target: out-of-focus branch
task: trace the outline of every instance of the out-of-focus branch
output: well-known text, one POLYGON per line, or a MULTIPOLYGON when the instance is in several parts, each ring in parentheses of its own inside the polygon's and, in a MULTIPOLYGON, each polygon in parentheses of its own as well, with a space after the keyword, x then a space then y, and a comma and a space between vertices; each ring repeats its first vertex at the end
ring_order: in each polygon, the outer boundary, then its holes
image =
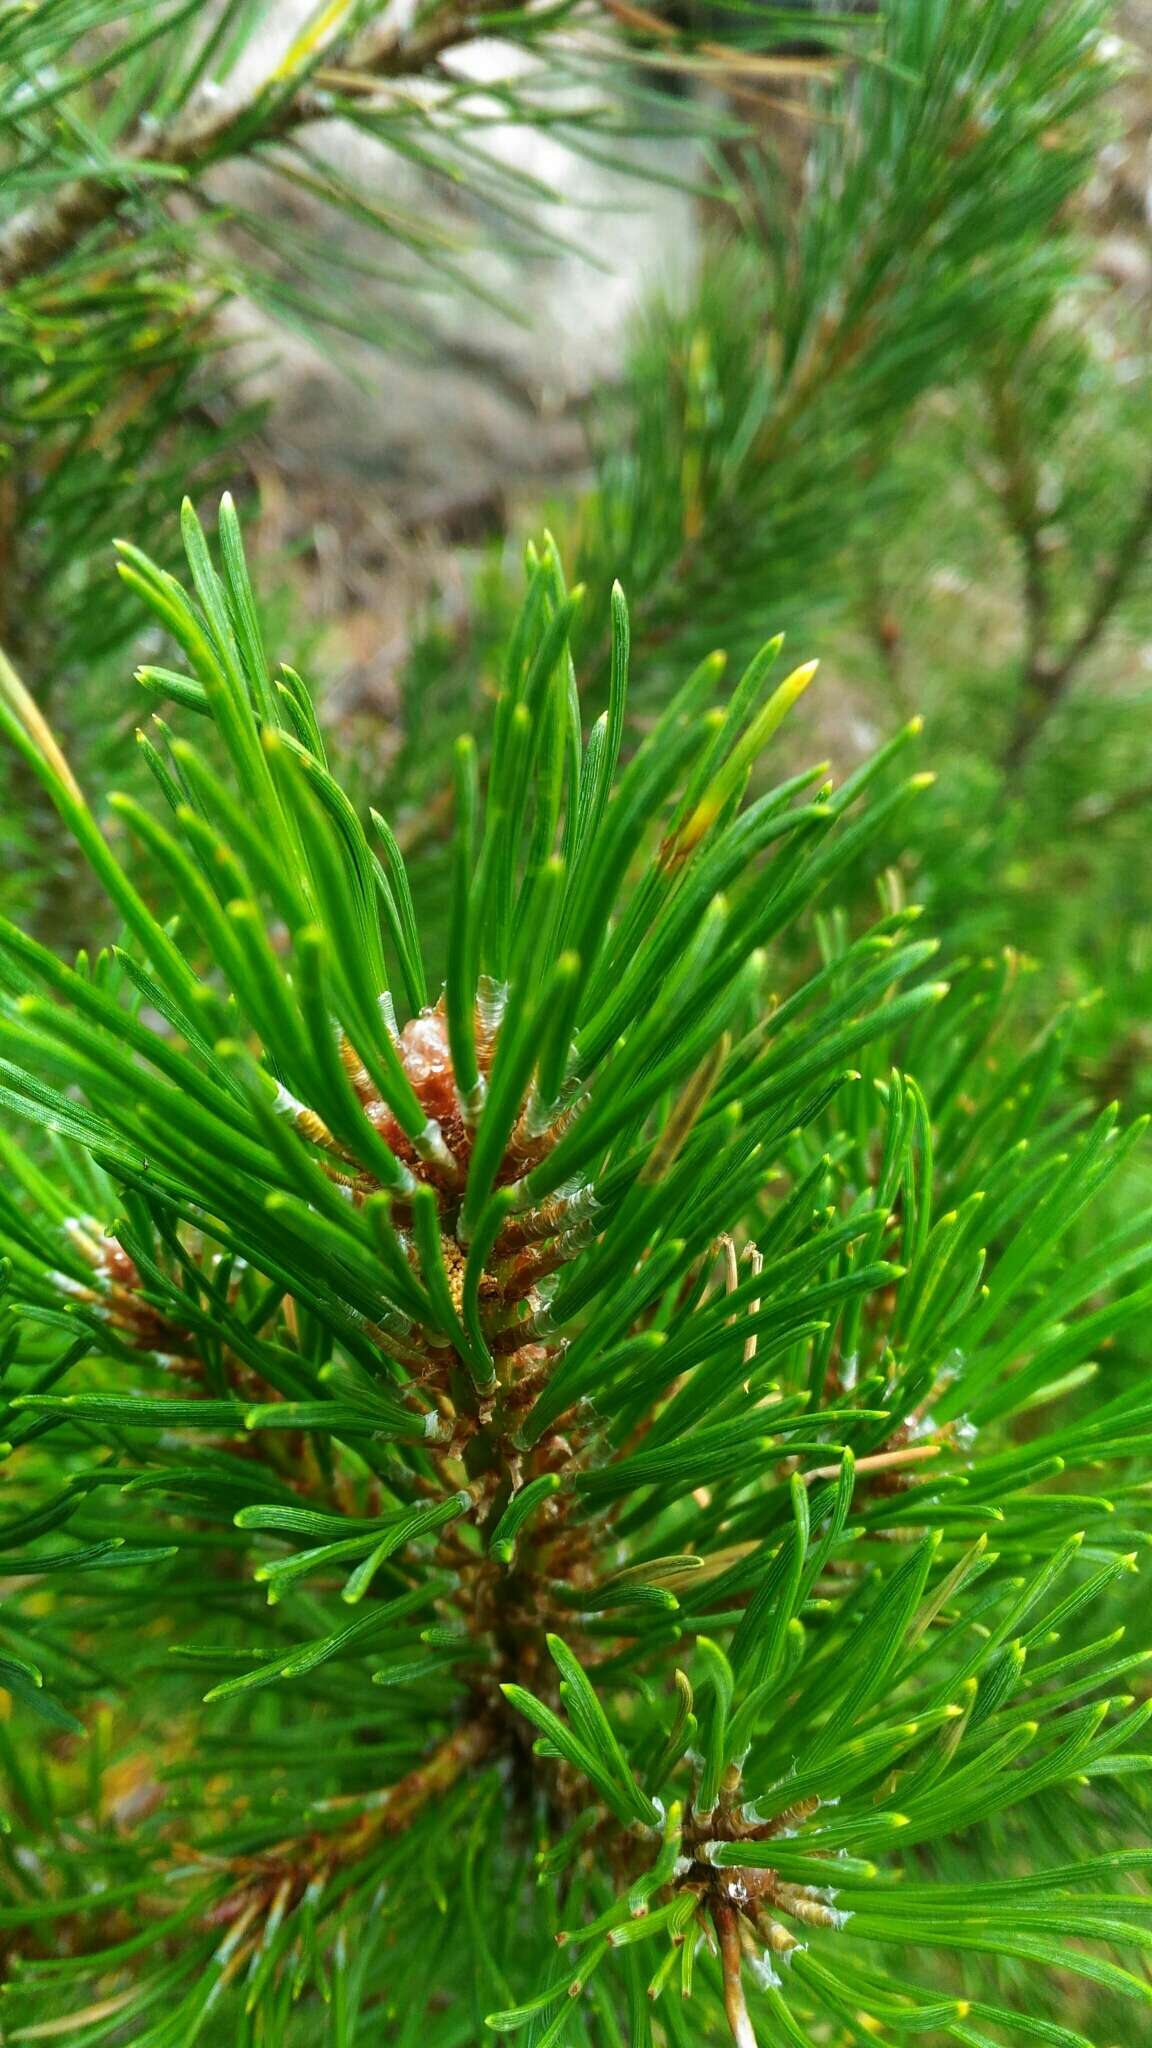
POLYGON ((112 177, 95 175, 72 180, 15 215, 0 234, 0 287, 9 289, 61 259, 87 233, 116 217, 152 169, 204 171, 217 161, 244 156, 313 123, 339 115, 341 98, 325 81, 328 72, 340 73, 340 92, 361 91, 384 81, 418 76, 432 71, 446 52, 471 41, 477 32, 469 7, 453 4, 439 8, 421 25, 409 31, 380 27, 352 40, 335 38, 320 63, 295 90, 274 80, 254 97, 237 100, 201 97, 166 127, 139 134, 121 153, 133 167, 112 177))
POLYGON ((1124 597, 1139 566, 1152 532, 1152 475, 1149 475, 1126 530, 1110 560, 1098 576, 1095 591, 1082 626, 1061 660, 1058 673, 1061 690, 1095 646, 1113 613, 1124 597))
MULTIPOLYGON (((485 26, 467 0, 446 0, 408 30, 384 23, 351 39, 335 34, 297 87, 275 77, 256 94, 242 99, 207 98, 203 93, 169 124, 128 139, 115 175, 80 177, 19 212, 0 234, 0 287, 10 288, 58 261, 87 233, 114 218, 152 171, 200 173, 218 161, 246 156, 311 124, 338 116, 344 101, 370 95, 381 83, 433 73, 443 56, 475 39, 485 26)), ((680 32, 647 10, 620 4, 622 0, 599 0, 608 19, 648 39, 652 63, 698 73, 738 74, 741 79, 801 79, 829 74, 830 60, 789 55, 771 56, 703 41, 685 50, 680 32)))
POLYGON ((703 68, 749 79, 763 78, 772 80, 827 79, 835 66, 832 54, 760 53, 704 38, 693 40, 690 54, 683 53, 683 35, 678 27, 649 9, 626 0, 603 0, 606 11, 620 26, 652 41, 653 49, 644 61, 659 67, 699 71, 703 68))
POLYGON ((1085 800, 1072 814, 1072 822, 1077 825, 1094 827, 1108 824, 1114 820, 1152 806, 1152 782, 1144 782, 1114 795, 1093 797, 1085 800))
POLYGON ((1052 690, 1057 668, 1050 649, 1052 598, 1043 535, 1044 523, 1034 454, 1010 381, 996 377, 988 380, 987 397, 993 447, 1001 472, 1000 500, 1004 516, 1017 548, 1021 562, 1024 639, 1021 686, 1015 719, 1004 758, 1009 774, 1015 773, 1053 707, 1052 690))
POLYGON ((1015 399, 1008 385, 996 380, 988 390, 994 446, 1002 471, 1001 505, 1021 558, 1025 635, 1021 687, 1002 763, 1010 781, 1014 781, 1129 589, 1152 536, 1152 474, 1148 478, 1115 550, 1098 572, 1080 626, 1063 647, 1055 645, 1053 596, 1044 541, 1045 518, 1041 504, 1037 466, 1015 399))
MULTIPOLYGON (((212 1914, 217 1921, 241 1917, 255 1898, 265 1903, 287 1880, 294 1892, 302 1893, 310 1879, 356 1862, 383 1839, 406 1830, 431 1800, 444 1797, 464 1774, 487 1759, 494 1746, 494 1728, 488 1720, 476 1718, 464 1722, 417 1766, 395 1784, 366 1800, 353 1796, 347 1803, 354 1813, 345 1826, 307 1838, 293 1837, 256 1855, 234 1858, 231 1868, 238 1884, 212 1914)), ((334 1811, 342 1802, 333 1801, 328 1811, 334 1811)))

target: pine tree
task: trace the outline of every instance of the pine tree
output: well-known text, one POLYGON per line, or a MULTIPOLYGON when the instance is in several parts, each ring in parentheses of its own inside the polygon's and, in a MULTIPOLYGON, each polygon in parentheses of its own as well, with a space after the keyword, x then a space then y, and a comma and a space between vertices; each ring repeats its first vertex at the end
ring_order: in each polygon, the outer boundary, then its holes
POLYGON ((836 910, 842 884, 924 800, 929 776, 902 767, 913 726, 838 788, 820 767, 767 787, 764 757, 815 664, 777 676, 777 639, 725 691, 710 655, 628 743, 629 609, 612 592, 609 702, 585 735, 569 640, 580 607, 550 542, 533 552, 486 745, 457 743, 449 940, 442 992, 425 962, 420 891, 382 814, 362 819, 331 768, 306 684, 269 663, 233 508, 223 504, 217 563, 190 507, 183 518, 192 592, 126 545, 120 573, 183 652, 185 666, 140 674, 201 744, 163 723, 141 746, 168 812, 119 796, 106 833, 45 726, 8 682, 0 722, 115 906, 123 943, 71 965, 9 923, 0 927, 0 1218, 10 1262, 3 1315, 5 1682, 7 2037, 153 2047, 474 2042, 857 2044, 918 2038, 984 2048, 1024 2037, 1066 2048, 1137 2038, 1148 2003, 1146 1627, 1125 1583, 1148 1539, 1146 1465, 1152 1418, 1142 1340, 1152 1285, 1152 1214, 1130 1195, 1139 1133, 1071 1102, 1060 1077, 1066 1017, 1014 1048, 1011 961, 973 963, 944 990, 913 911, 893 898, 863 931, 836 910))

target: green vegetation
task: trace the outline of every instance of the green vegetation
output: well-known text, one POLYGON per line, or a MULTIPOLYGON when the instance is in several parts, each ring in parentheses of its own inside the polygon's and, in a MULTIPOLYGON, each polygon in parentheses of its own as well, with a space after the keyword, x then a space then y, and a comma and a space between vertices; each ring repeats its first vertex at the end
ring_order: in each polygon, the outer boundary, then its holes
POLYGON ((112 2048, 473 2048, 491 2038, 573 2048, 1115 2047, 1148 2031, 1149 1542, 1152 1195, 1143 1117, 1148 1071, 1147 388, 1139 319, 1092 291, 1079 215, 1118 73, 1102 5, 896 0, 878 16, 576 4, 477 16, 438 0, 398 24, 371 6, 320 9, 253 91, 269 8, 58 4, 0 11, 0 370, 7 410, 0 496, 0 736, 6 792, 0 998, 0 2040, 112 2048), (699 133, 713 193, 709 249, 692 303, 649 309, 626 378, 592 409, 593 481, 546 508, 550 533, 479 564, 464 628, 431 619, 414 643, 386 776, 282 655, 294 608, 250 572, 231 495, 206 531, 190 499, 239 463, 251 422, 219 313, 238 296, 357 333, 357 277, 338 241, 222 195, 213 171, 247 158, 374 232, 411 287, 412 320, 381 343, 416 345, 422 284, 458 269, 431 216, 410 221, 343 182, 311 132, 335 111, 520 231, 518 176, 480 148, 486 111, 451 63, 484 29, 508 36, 515 61, 499 112, 598 152, 660 123, 699 133), (729 104, 657 97, 662 69, 729 81, 729 104))
POLYGON ((1152 1242, 1146 1208, 1077 1258, 1068 1235, 1140 1136, 1060 1102, 1060 1031, 1004 1062, 1004 973, 970 972, 946 1003, 912 912, 896 909, 855 938, 822 914, 823 961, 782 989, 778 947, 924 792, 918 773, 873 794, 910 732, 836 790, 814 770, 746 801, 750 773, 813 670, 777 677, 773 641, 722 699, 718 659, 692 673, 622 768, 630 626, 616 593, 609 705, 584 739, 567 642, 577 602, 545 549, 509 645, 481 802, 472 741, 458 746, 451 942, 444 996, 429 1008, 415 892, 384 818, 368 834, 330 772, 309 694, 292 670, 269 673, 231 504, 224 503, 218 572, 190 507, 184 525, 195 598, 127 546, 121 572, 179 642, 190 668, 160 679, 186 721, 208 718, 229 766, 182 736, 148 757, 172 816, 113 800, 140 853, 121 865, 63 763, 8 710, 3 721, 126 923, 128 945, 74 967, 5 926, 4 1103, 48 1134, 52 1174, 4 1140, 11 1267, 6 1430, 17 1479, 3 1541, 19 1546, 5 1670, 18 1699, 63 1732, 114 1685, 98 1758, 27 1773, 10 1741, 17 1895, 4 1918, 23 1933, 10 2002, 16 2039, 57 2001, 76 2040, 196 2041, 224 2014, 233 2039, 314 2040, 319 1996, 335 2041, 411 2012, 447 2043, 481 2025, 592 2042, 650 2029, 788 2040, 842 2018, 980 2043, 1014 2008, 951 1984, 951 1951, 1064 1962, 1110 1992, 1152 2001, 1143 1979, 1065 1935, 1142 1946, 1141 1899, 1119 1881, 1145 1854, 1108 1855, 1152 1707, 1115 1690, 1149 1653, 1118 1646, 1110 1591, 1139 1544, 1152 1407, 1126 1338, 1142 1323, 1152 1242), (939 1877, 935 1844, 995 1824, 1004 1879, 939 1877), (1091 1853, 1050 1867, 1027 1824, 1041 1794, 1049 1828, 1067 1803, 1091 1853), (126 1830, 105 1814, 109 1777, 141 1818, 126 1830))

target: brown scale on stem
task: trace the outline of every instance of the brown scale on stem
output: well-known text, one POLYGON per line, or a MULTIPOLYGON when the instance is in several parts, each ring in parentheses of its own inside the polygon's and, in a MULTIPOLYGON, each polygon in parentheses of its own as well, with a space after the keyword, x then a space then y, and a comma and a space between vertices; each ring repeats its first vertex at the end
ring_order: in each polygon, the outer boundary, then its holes
MULTIPOLYGON (((462 1307, 468 1252, 456 1235, 457 1217, 475 1139, 476 1121, 457 1088, 443 1000, 408 1021, 396 1036, 396 1051, 426 1120, 424 1143, 411 1138, 378 1092, 360 1054, 345 1034, 340 1037, 340 1057, 366 1117, 408 1173, 437 1192, 443 1254, 450 1297, 458 1314, 462 1307)), ((574 1257, 581 1240, 570 1202, 558 1196, 504 1224, 477 1287, 478 1304, 487 1342, 498 1364, 502 1398, 512 1398, 522 1377, 539 1384, 555 1351, 537 1341, 538 1287, 574 1257)), ((434 1396, 461 1364, 442 1332, 426 1333, 414 1326, 402 1335, 381 1328, 371 1334, 434 1396)), ((549 1154, 571 1119, 569 1108, 538 1129, 525 1102, 495 1174, 496 1186, 513 1185, 549 1154)), ((327 1155, 324 1165, 329 1177, 350 1189, 357 1205, 380 1186, 305 1104, 291 1105, 294 1127, 327 1155)), ((489 997, 476 1004, 476 1051, 482 1089, 486 1087, 499 1035, 499 1005, 489 997)), ((407 1259, 419 1271, 408 1233, 412 1214, 402 1191, 393 1194, 391 1214, 407 1259)))
MULTIPOLYGON (((417 1177, 449 1192, 459 1189, 473 1150, 476 1123, 467 1114, 456 1085, 444 999, 407 1022, 396 1038, 396 1048, 406 1076, 431 1125, 436 1127, 444 1151, 432 1159, 407 1135, 390 1107, 382 1101, 357 1050, 345 1036, 340 1041, 341 1059, 368 1118, 399 1160, 417 1177)), ((562 1117, 538 1131, 533 1129, 526 1106, 512 1133, 496 1177, 496 1185, 507 1185, 519 1179, 551 1151, 567 1121, 562 1117)), ((476 1006, 476 1055, 482 1086, 487 1082, 499 1034, 492 1006, 482 1001, 476 1006)))
POLYGON ((684 1829, 684 1854, 688 1867, 677 1880, 677 1888, 695 1892, 699 1900, 697 1919, 713 1932, 721 1963, 725 2013, 736 2048, 756 2048, 756 2036, 747 2010, 743 1978, 746 1964, 762 1982, 774 1982, 773 1959, 786 1963, 805 1944, 782 1922, 785 1917, 804 1927, 839 1928, 847 1917, 833 1906, 833 1892, 784 1880, 775 1870, 758 1865, 718 1864, 712 1859, 718 1846, 765 1842, 790 1833, 821 1806, 819 1797, 806 1797, 764 1823, 749 1819, 736 1802, 740 1783, 739 1768, 734 1766, 727 1772, 716 1809, 706 1816, 689 1812, 684 1829))
MULTIPOLYGON (((761 1844, 790 1834, 821 1807, 819 1797, 806 1797, 764 1822, 754 1821, 739 1804, 740 1772, 734 1765, 726 1775, 715 1810, 707 1814, 689 1811, 684 1821, 681 1858, 672 1882, 648 1898, 646 1910, 686 1892, 695 1896, 695 1912, 672 1938, 676 1946, 702 1932, 720 1958, 724 2010, 735 2048, 759 2048, 744 1994, 746 1971, 762 1986, 779 1982, 775 1964, 787 1965, 807 1944, 783 1922, 790 1920, 800 1928, 840 1929, 848 1916, 836 1909, 832 1890, 786 1881, 776 1870, 751 1864, 716 1864, 715 1851, 743 1842, 761 1844)), ((578 1861, 611 1870, 621 1890, 643 1875, 644 1850, 605 1815, 586 1832, 578 1861)), ((587 1791, 576 1782, 566 1782, 563 1767, 555 1773, 555 1805, 568 1826, 586 1809, 587 1791)), ((563 1932, 555 1937, 562 1946, 568 1938, 563 1932)))
POLYGON ((91 1285, 61 1274, 56 1276, 56 1285, 72 1298, 92 1304, 111 1330, 134 1349, 150 1353, 170 1363, 175 1371, 198 1372, 195 1340, 188 1328, 177 1324, 144 1297, 142 1278, 134 1261, 117 1240, 107 1235, 95 1223, 73 1219, 65 1226, 72 1248, 93 1269, 91 1285))
MULTIPOLYGON (((524 1413, 547 1382, 561 1348, 542 1334, 540 1285, 576 1256, 586 1224, 569 1200, 556 1195, 532 1211, 509 1217, 497 1238, 477 1286, 477 1307, 496 1375, 490 1386, 478 1386, 451 1342, 413 1326, 406 1332, 404 1363, 440 1416, 442 1434, 429 1453, 441 1487, 468 1486, 474 1505, 467 1522, 443 1531, 436 1556, 453 1570, 472 1632, 486 1642, 491 1653, 474 1687, 473 1710, 500 1731, 501 1747, 513 1754, 524 1748, 524 1731, 503 1700, 500 1684, 511 1679, 551 1692, 554 1675, 544 1639, 554 1624, 571 1636, 574 1614, 550 1589, 579 1593, 595 1585, 601 1570, 588 1525, 571 1520, 571 1496, 564 1491, 541 1503, 509 1566, 474 1541, 492 1529, 513 1494, 536 1477, 569 1472, 585 1453, 585 1432, 564 1415, 527 1451, 514 1441, 524 1413)), ((396 1036, 396 1050, 434 1138, 427 1147, 412 1143, 377 1092, 356 1049, 345 1039, 340 1055, 365 1114, 408 1172, 437 1191, 445 1272, 453 1307, 462 1312, 468 1253, 457 1236, 458 1214, 475 1139, 475 1120, 457 1088, 443 1002, 410 1020, 396 1036)), ((511 1186, 548 1155, 571 1120, 570 1108, 539 1124, 530 1099, 522 1104, 495 1176, 496 1186, 511 1186)), ((498 1038, 501 1006, 487 994, 476 1005, 476 1050, 482 1088, 488 1081, 498 1038)), ((411 1214, 401 1192, 393 1198, 392 1216, 414 1273, 420 1270, 407 1227, 411 1214)), ((353 1199, 373 1191, 370 1176, 358 1175, 353 1199)), ((384 1334, 381 1347, 400 1357, 398 1347, 384 1334)))
MULTIPOLYGON (((468 1518, 441 1531, 434 1556, 455 1575, 453 1606, 488 1652, 471 1684, 459 1725, 422 1764, 389 1789, 349 1801, 348 1819, 329 1826, 342 1802, 331 1802, 323 1823, 255 1855, 216 1859, 173 1846, 220 1877, 205 1922, 225 1932, 230 1974, 250 1960, 271 1915, 278 1919, 412 1821, 424 1803, 446 1792, 459 1776, 500 1755, 524 1784, 543 1789, 564 1824, 587 1803, 587 1787, 533 1757, 530 1732, 502 1695, 501 1684, 514 1679, 559 1706, 556 1672, 547 1651, 546 1633, 556 1627, 593 1663, 596 1651, 581 1638, 579 1601, 604 1575, 597 1532, 573 1515, 574 1496, 566 1488, 540 1503, 508 1563, 491 1556, 484 1541, 515 1491, 541 1475, 570 1473, 588 1453, 588 1427, 573 1414, 561 1415, 527 1451, 514 1442, 524 1415, 552 1373, 561 1347, 541 1333, 541 1284, 575 1256, 586 1223, 570 1200, 558 1195, 505 1223, 477 1287, 481 1324, 497 1370, 490 1387, 478 1386, 444 1331, 374 1329, 380 1348, 409 1373, 414 1399, 437 1414, 440 1434, 429 1439, 430 1474, 414 1476, 414 1490, 431 1498, 466 1485, 474 1503, 468 1518)), ((354 1045, 344 1039, 340 1055, 365 1115, 412 1175, 437 1190, 448 1291, 458 1314, 463 1300, 468 1251, 455 1232, 475 1130, 458 1098, 443 1007, 410 1020, 395 1041, 407 1075, 437 1139, 424 1150, 410 1142, 377 1092, 354 1045)), ((142 1297, 140 1276, 122 1247, 104 1239, 93 1294, 115 1310, 109 1318, 143 1350, 161 1349, 199 1373, 195 1337, 166 1324, 142 1297)), ((332 1178, 361 1201, 378 1186, 306 1103, 283 1105, 332 1178)), ((555 1146, 571 1112, 538 1129, 524 1104, 495 1177, 498 1186, 516 1183, 555 1146)), ((303 1471, 310 1439, 285 1432, 244 1442, 245 1452, 279 1469, 293 1451, 303 1471)), ((491 1012, 479 1005, 477 1047, 481 1076, 490 1072, 496 1035, 491 1012)), ((392 1208, 405 1255, 419 1272, 402 1194, 392 1208)), ((240 1360, 229 1365, 252 1382, 261 1401, 271 1397, 240 1360)), ((295 1310, 289 1299, 281 1309, 290 1334, 295 1310)))
MULTIPOLYGON (((495 1732, 489 1720, 477 1717, 462 1724, 423 1761, 391 1787, 365 1801, 350 1801, 360 1810, 343 1825, 291 1838, 253 1855, 232 1857, 221 1866, 231 1881, 206 1916, 206 1925, 231 1929, 238 1938, 228 1964, 238 1968, 255 1950, 272 1915, 278 1919, 301 1903, 309 1892, 318 1894, 337 1873, 361 1862, 387 1839, 402 1832, 430 1800, 446 1795, 464 1773, 485 1763, 495 1746, 495 1732)), ((200 1857, 194 1849, 182 1852, 211 1868, 216 1859, 200 1857)))
MULTIPOLYGON (((477 1300, 486 1340, 497 1365, 498 1385, 492 1396, 453 1398, 455 1451, 477 1436, 499 1436, 502 1416, 524 1406, 524 1389, 542 1384, 558 1351, 539 1338, 540 1284, 561 1270, 579 1249, 581 1235, 570 1203, 561 1196, 505 1223, 478 1283, 477 1300)), ((456 1234, 458 1213, 475 1139, 475 1118, 457 1088, 443 1000, 405 1023, 394 1043, 406 1076, 426 1118, 427 1142, 411 1139, 377 1091, 357 1049, 345 1035, 340 1042, 341 1058, 366 1117, 412 1177, 436 1189, 440 1211, 442 1248, 449 1292, 457 1314, 462 1308, 468 1252, 456 1234)), ((462 1362, 444 1335, 411 1327, 401 1339, 381 1330, 381 1346, 397 1357, 434 1399, 459 1380, 462 1362)), ((494 1178, 497 1186, 513 1185, 549 1154, 571 1119, 570 1108, 538 1128, 529 1102, 523 1104, 494 1178)), ((500 1005, 489 996, 478 1000, 475 1011, 477 1064, 485 1088, 498 1042, 500 1005)), ((393 1197, 392 1214, 407 1258, 418 1272, 415 1252, 407 1233, 411 1215, 401 1191, 393 1197)), ((351 1176, 354 1201, 362 1201, 378 1184, 360 1169, 351 1176)), ((292 1118, 303 1134, 322 1144, 308 1122, 315 1114, 300 1104, 292 1118)), ((334 1179, 350 1179, 330 1156, 326 1169, 334 1179)))
MULTIPOLYGON (((91 1285, 60 1273, 55 1282, 70 1298, 91 1304, 123 1344, 152 1358, 179 1382, 182 1399, 190 1389, 204 1391, 205 1373, 196 1335, 147 1298, 144 1281, 133 1258, 121 1244, 89 1219, 71 1219, 66 1227, 71 1246, 92 1269, 91 1285)), ((226 1446, 233 1455, 269 1466, 303 1498, 338 1495, 333 1504, 353 1510, 351 1496, 344 1500, 340 1473, 325 1475, 307 1432, 286 1431, 263 1443, 246 1434, 241 1439, 200 1437, 201 1444, 226 1446)), ((225 1346, 220 1358, 230 1386, 240 1400, 263 1404, 275 1403, 284 1397, 243 1360, 225 1346)), ((231 1561, 225 1556, 218 1567, 227 1573, 231 1561)), ((291 1303, 284 1304, 287 1318, 294 1317, 291 1303)))

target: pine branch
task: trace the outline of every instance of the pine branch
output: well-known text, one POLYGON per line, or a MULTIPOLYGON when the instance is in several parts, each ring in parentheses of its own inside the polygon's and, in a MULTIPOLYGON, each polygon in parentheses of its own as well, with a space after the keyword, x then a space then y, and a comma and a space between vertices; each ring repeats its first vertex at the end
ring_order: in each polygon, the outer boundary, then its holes
POLYGON ((496 1730, 482 1718, 464 1722, 394 1785, 347 1801, 355 1815, 342 1823, 340 1801, 329 1802, 323 1817, 327 1825, 307 1837, 292 1835, 251 1855, 238 1855, 228 1861, 222 1895, 215 1896, 205 1916, 214 1927, 254 1927, 246 1947, 236 1950, 237 1968, 257 1950, 265 1916, 275 1908, 281 1914, 296 1907, 310 1890, 316 1892, 347 1870, 363 1863, 382 1841, 410 1830, 428 1804, 446 1799, 463 1776, 486 1762, 496 1745, 496 1730))
MULTIPOLYGON (((309 37, 299 84, 278 74, 253 94, 243 98, 204 89, 166 125, 144 127, 126 142, 108 172, 76 178, 14 216, 0 231, 0 285, 11 288, 52 268, 87 234, 116 217, 157 172, 181 172, 193 179, 221 161, 248 157, 363 103, 374 103, 383 86, 439 74, 443 60, 487 32, 486 19, 466 0, 437 0, 406 27, 383 20, 347 37, 338 23, 325 42, 309 37)), ((764 56, 707 42, 689 46, 680 31, 655 17, 629 9, 630 24, 660 51, 670 44, 680 49, 683 69, 698 72, 703 62, 744 69, 754 66, 773 78, 827 74, 827 66, 788 56, 764 56)), ((618 18, 619 9, 607 0, 596 0, 586 17, 576 13, 576 26, 618 18)), ((525 8, 517 27, 529 43, 549 30, 525 8)), ((759 32, 772 36, 771 17, 759 32)))
POLYGON ((1031 724, 1047 715, 1044 707, 1056 691, 1058 667, 1051 650, 1052 599, 1044 540, 1045 520, 1039 505, 1038 454, 1029 442, 1022 415, 1009 380, 995 379, 986 387, 993 448, 1000 470, 1004 516, 1020 550, 1025 641, 1021 699, 1005 759, 1013 767, 1028 744, 1031 724))
POLYGON ((632 561, 637 640, 654 654, 671 644, 701 654, 729 616, 761 619, 767 597, 784 610, 802 588, 807 606, 835 596, 836 563, 871 515, 883 519, 896 441, 922 395, 961 380, 1034 323, 1068 281, 1072 258, 1059 226, 1060 210, 1089 173, 1099 130, 1098 104, 1114 75, 1097 46, 1102 9, 1054 9, 1040 1, 991 20, 980 7, 936 13, 904 0, 886 13, 878 62, 843 69, 815 96, 800 190, 765 165, 744 200, 745 236, 711 263, 694 305, 655 312, 637 350, 628 389, 608 400, 598 434, 598 488, 581 512, 579 571, 594 589, 606 586, 614 559, 632 561))
POLYGON ((0 231, 0 285, 10 289, 61 260, 88 233, 118 216, 155 167, 197 175, 221 160, 247 156, 339 112, 341 95, 372 93, 382 84, 432 73, 446 54, 474 40, 477 30, 473 8, 443 0, 408 30, 380 25, 345 42, 337 33, 324 48, 310 56, 307 81, 288 90, 278 89, 275 82, 245 100, 201 94, 200 103, 183 111, 167 128, 145 130, 127 145, 114 175, 77 178, 12 218, 0 231), (341 74, 337 90, 324 82, 328 72, 341 74))
POLYGON ((993 452, 997 463, 1001 512, 1020 555, 1025 642, 1019 693, 1002 760, 1010 785, 1015 782, 1130 588, 1152 542, 1152 478, 1147 479, 1107 561, 1097 569, 1083 609, 1082 623, 1060 645, 1051 567, 1044 535, 1053 515, 1042 507, 1038 449, 1021 387, 1025 379, 1038 377, 1037 366, 1025 352, 1008 372, 987 380, 985 389, 993 452))
POLYGON ((11 1277, 0 1313, 0 1421, 13 1484, 0 1537, 7 1601, 0 1678, 24 1712, 78 1741, 95 1699, 108 1700, 116 1801, 69 1751, 29 1775, 0 1729, 14 1827, 11 2028, 68 2021, 82 2048, 109 2017, 136 2048, 169 2048, 243 2025, 312 2048, 317 2024, 416 2025, 435 2048, 481 2026, 594 2048, 603 2018, 691 2009, 696 2039, 816 2035, 1017 2023, 991 1990, 990 1957, 1029 1963, 1026 2018, 1061 2042, 1052 1966, 1147 2006, 1147 1983, 1100 1951, 1147 1948, 1147 1901, 1123 1882, 1149 1865, 1123 1794, 1152 1768, 1146 1649, 1098 1632, 1145 1539, 1152 1411, 1141 1341, 1152 1296, 1152 1228, 1123 1178, 1143 1133, 1070 1104, 1060 1079, 1060 1019, 1021 1053, 1006 1027, 1012 963, 978 960, 946 1002, 909 909, 862 931, 829 916, 817 952, 796 924, 921 798, 927 778, 893 776, 908 729, 838 790, 818 770, 754 795, 751 777, 814 666, 775 679, 772 641, 721 700, 715 659, 689 678, 625 762, 629 614, 614 594, 610 704, 585 737, 568 648, 576 607, 551 546, 529 555, 528 593, 505 656, 484 789, 471 739, 458 746, 451 930, 443 995, 432 1003, 416 889, 387 818, 365 825, 331 770, 309 693, 292 668, 271 669, 233 509, 224 503, 218 559, 188 506, 183 527, 195 598, 126 545, 122 570, 187 660, 138 678, 210 741, 143 742, 166 815, 120 797, 110 841, 16 691, 0 695, 0 724, 81 846, 127 930, 114 956, 75 965, 0 922, 0 1106, 42 1135, 25 1151, 0 1129, 0 1228, 11 1277), (953 1995, 953 1953, 972 1957, 990 1998, 953 1995), (1039 1816, 1078 1846, 1053 1867, 1039 1816), (988 1875, 979 1830, 994 1820, 999 1877, 988 1875))
POLYGON ((1126 596, 1152 545, 1152 481, 1149 477, 1107 562, 1097 572, 1081 624, 1062 649, 1052 647, 1049 629, 1050 612, 1039 527, 1034 515, 1015 527, 1025 560, 1026 610, 1029 622, 1029 646, 1015 719, 1003 758, 1010 779, 1018 776, 1126 596))

